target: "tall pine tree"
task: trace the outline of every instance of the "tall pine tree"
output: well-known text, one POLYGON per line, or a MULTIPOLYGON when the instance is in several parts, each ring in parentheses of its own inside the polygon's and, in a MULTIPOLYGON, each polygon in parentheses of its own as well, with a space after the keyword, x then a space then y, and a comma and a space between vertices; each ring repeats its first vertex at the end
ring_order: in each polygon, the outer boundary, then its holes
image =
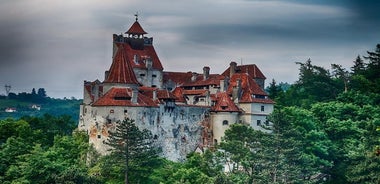
POLYGON ((158 156, 158 149, 154 146, 153 138, 151 132, 146 129, 141 130, 135 125, 134 121, 128 118, 123 121, 117 123, 116 127, 116 131, 111 132, 106 144, 110 146, 111 156, 113 158, 120 164, 121 163, 124 168, 124 178, 125 184, 132 183, 139 183, 143 179, 147 177, 145 175, 148 171, 147 170, 151 164, 158 156))

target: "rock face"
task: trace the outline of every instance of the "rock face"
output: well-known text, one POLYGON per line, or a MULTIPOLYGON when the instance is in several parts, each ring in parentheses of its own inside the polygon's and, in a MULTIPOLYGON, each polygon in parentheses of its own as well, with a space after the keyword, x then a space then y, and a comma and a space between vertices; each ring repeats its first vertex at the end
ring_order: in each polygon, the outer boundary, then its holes
POLYGON ((256 65, 238 65, 233 61, 223 74, 211 74, 208 66, 203 67, 203 75, 195 72, 172 72, 164 71, 160 60, 153 46, 153 38, 148 38, 143 35, 147 34, 136 19, 130 29, 123 35, 113 35, 113 56, 110 68, 105 71, 104 81, 96 80, 92 82, 84 81, 84 92, 83 103, 80 107, 79 129, 86 131, 89 135, 89 140, 100 153, 107 154, 108 147, 103 143, 107 140, 110 131, 114 131, 117 123, 127 118, 133 119, 139 128, 150 130, 158 146, 162 147, 162 156, 172 161, 181 161, 185 159, 187 154, 194 151, 198 148, 211 147, 221 141, 225 131, 231 124, 240 123, 249 125, 256 129, 260 129, 260 123, 266 123, 266 118, 273 110, 273 102, 263 90, 265 77, 256 65))

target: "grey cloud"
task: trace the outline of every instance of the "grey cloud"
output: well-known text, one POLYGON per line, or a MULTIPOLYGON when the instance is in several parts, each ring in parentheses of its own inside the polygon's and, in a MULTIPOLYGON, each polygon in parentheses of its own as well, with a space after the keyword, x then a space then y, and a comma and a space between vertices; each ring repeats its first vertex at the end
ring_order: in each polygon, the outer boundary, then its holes
POLYGON ((325 0, 309 1, 292 0, 282 1, 254 1, 234 0, 212 1, 154 1, 116 0, 104 2, 100 0, 64 1, 29 0, 31 1, 0 1, 0 86, 9 83, 16 89, 29 91, 33 88, 43 87, 47 89, 48 95, 55 97, 72 96, 81 97, 83 80, 103 79, 103 72, 111 65, 112 34, 126 31, 134 20, 133 14, 139 10, 141 26, 155 39, 155 47, 166 70, 179 71, 191 70, 200 72, 204 64, 210 65, 212 72, 222 72, 231 60, 243 59, 245 63, 257 63, 269 78, 291 82, 296 79, 297 67, 294 63, 311 57, 314 63, 328 66, 331 62, 345 63, 347 67, 357 54, 364 54, 367 49, 372 49, 379 40, 380 16, 377 10, 379 3, 375 1, 344 0, 332 1, 325 0))

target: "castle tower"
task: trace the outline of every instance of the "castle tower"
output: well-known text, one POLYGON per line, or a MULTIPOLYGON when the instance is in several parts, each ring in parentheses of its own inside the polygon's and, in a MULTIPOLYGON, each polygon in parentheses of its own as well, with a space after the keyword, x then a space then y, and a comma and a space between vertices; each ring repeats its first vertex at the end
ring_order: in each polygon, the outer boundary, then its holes
POLYGON ((138 20, 138 16, 139 15, 135 14, 136 18, 135 22, 132 25, 129 29, 129 30, 124 33, 127 34, 127 37, 126 37, 132 48, 138 50, 143 50, 144 48, 144 35, 147 34, 139 23, 138 20))
POLYGON ((211 118, 211 127, 213 132, 213 136, 214 142, 215 145, 221 142, 221 139, 224 135, 224 133, 229 127, 232 124, 238 123, 239 119, 239 115, 240 111, 238 107, 234 103, 226 92, 220 92, 215 94, 215 106, 212 107, 210 112, 211 118))

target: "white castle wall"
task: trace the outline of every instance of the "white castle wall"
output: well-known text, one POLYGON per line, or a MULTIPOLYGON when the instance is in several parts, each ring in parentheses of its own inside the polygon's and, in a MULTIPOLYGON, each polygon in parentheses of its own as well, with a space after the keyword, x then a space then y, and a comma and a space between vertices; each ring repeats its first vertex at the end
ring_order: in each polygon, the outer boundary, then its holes
POLYGON ((145 69, 135 68, 133 69, 138 82, 140 83, 144 86, 150 87, 154 86, 158 88, 162 88, 162 71, 158 70, 150 69, 145 69))
POLYGON ((200 123, 204 118, 203 114, 207 111, 208 108, 201 107, 177 106, 171 110, 166 109, 162 104, 160 107, 130 107, 112 106, 92 107, 88 105, 81 105, 81 111, 79 127, 82 130, 87 130, 90 137, 90 141, 99 152, 103 154, 107 153, 108 147, 104 143, 108 137, 108 131, 114 131, 116 123, 123 120, 127 117, 134 120, 137 126, 141 129, 147 129, 151 131, 157 143, 162 149, 162 156, 170 160, 177 161, 181 161, 185 159, 187 154, 195 150, 201 138, 201 128, 200 123))

